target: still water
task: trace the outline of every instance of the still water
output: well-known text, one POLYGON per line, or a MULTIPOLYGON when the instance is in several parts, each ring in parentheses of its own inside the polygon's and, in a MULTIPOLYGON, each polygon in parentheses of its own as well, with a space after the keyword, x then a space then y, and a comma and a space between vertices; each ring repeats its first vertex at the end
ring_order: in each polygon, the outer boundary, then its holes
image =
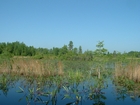
POLYGON ((95 88, 95 84, 94 81, 90 80, 91 81, 87 81, 76 83, 64 83, 58 82, 60 83, 54 82, 51 81, 51 80, 44 83, 34 81, 30 82, 22 78, 23 79, 18 79, 7 82, 3 79, 2 81, 1 79, 0 90, 0 105, 133 105, 140 105, 140 102, 139 95, 135 95, 134 92, 126 92, 125 88, 119 87, 119 89, 114 85, 110 79, 108 79, 106 84, 105 88, 95 88))

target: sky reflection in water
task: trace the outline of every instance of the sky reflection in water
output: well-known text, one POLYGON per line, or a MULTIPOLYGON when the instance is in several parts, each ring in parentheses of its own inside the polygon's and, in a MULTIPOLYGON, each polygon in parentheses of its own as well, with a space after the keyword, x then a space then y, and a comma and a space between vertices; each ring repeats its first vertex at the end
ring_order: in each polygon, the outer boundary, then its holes
MULTIPOLYGON (((75 84, 71 86, 65 86, 61 88, 59 89, 61 90, 57 90, 57 87, 52 85, 51 88, 47 87, 44 87, 45 92, 49 91, 51 95, 46 96, 48 97, 43 96, 39 96, 41 97, 41 100, 48 101, 48 105, 86 105, 133 105, 140 105, 140 99, 138 98, 137 98, 134 100, 132 100, 128 94, 124 92, 120 93, 116 93, 116 89, 111 80, 108 80, 108 87, 104 89, 101 90, 101 95, 97 93, 91 95, 92 98, 89 97, 89 95, 92 90, 89 89, 88 83, 84 82, 80 84, 77 85, 75 84), (78 95, 81 100, 79 101, 75 100, 78 99, 77 97, 78 95), (52 92, 56 89, 56 94, 52 92), (65 88, 68 89, 69 93, 65 90, 65 88), (69 97, 63 97, 67 95, 71 96, 69 97), (52 94, 55 94, 53 98, 53 96, 52 94), (53 99, 53 101, 50 100, 53 99), (84 85, 84 89, 83 87, 84 85), (102 94, 103 93, 105 94, 102 94)), ((45 105, 45 103, 40 102, 33 100, 35 99, 29 100, 28 101, 26 96, 29 96, 28 89, 29 86, 24 85, 24 84, 23 80, 19 80, 12 84, 7 86, 7 94, 5 91, 5 94, 1 88, 0 93, 0 105, 12 105, 10 104, 17 105, 45 105), (19 87, 21 87, 24 89, 24 93, 18 93, 19 87), (25 87, 27 88, 24 88, 25 87)), ((36 88, 35 84, 31 86, 31 87, 35 89, 36 88)), ((34 97, 37 97, 37 94, 35 94, 34 97)), ((90 85, 93 86, 92 82, 90 85)), ((34 92, 38 92, 36 91, 34 90, 34 92)))

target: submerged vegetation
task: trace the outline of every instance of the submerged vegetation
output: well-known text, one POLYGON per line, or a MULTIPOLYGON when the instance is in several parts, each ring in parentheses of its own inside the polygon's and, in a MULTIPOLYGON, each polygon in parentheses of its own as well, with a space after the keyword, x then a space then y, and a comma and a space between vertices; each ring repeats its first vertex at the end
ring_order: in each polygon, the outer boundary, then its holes
POLYGON ((119 93, 117 99, 124 98, 129 94, 132 99, 134 99, 140 96, 140 62, 139 58, 140 52, 132 52, 120 54, 115 51, 113 53, 109 53, 104 47, 103 41, 98 43, 96 46, 98 48, 94 51, 87 51, 83 52, 81 46, 78 48, 74 48, 73 42, 71 40, 68 45, 69 46, 65 45, 61 48, 54 48, 50 49, 42 48, 35 48, 32 46, 27 46, 23 43, 16 42, 10 43, 0 43, 0 88, 3 92, 3 94, 7 95, 10 86, 15 84, 20 81, 21 84, 18 88, 17 92, 23 94, 23 97, 20 98, 19 101, 26 99, 28 105, 34 103, 40 103, 56 105, 58 99, 65 100, 69 99, 68 103, 64 103, 68 105, 73 105, 73 104, 77 105, 82 104, 86 100, 92 100, 94 105, 105 105, 105 101, 107 98, 103 90, 107 88, 109 84, 108 79, 113 81, 115 88, 116 92, 119 93))

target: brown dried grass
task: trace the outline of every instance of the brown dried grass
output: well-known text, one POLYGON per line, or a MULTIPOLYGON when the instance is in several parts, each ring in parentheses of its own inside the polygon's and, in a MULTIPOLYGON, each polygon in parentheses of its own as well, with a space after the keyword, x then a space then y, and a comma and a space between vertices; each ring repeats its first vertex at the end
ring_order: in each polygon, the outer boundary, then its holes
POLYGON ((139 63, 135 62, 131 63, 133 62, 129 63, 128 65, 124 66, 123 67, 122 63, 116 63, 115 66, 115 78, 122 77, 122 76, 127 78, 136 82, 140 82, 140 67, 139 63))
POLYGON ((54 63, 53 63, 50 61, 48 61, 44 62, 40 60, 23 58, 17 58, 19 59, 14 59, 7 62, 8 61, 4 61, 0 66, 0 73, 11 73, 18 74, 26 76, 34 75, 37 76, 46 76, 63 75, 64 71, 63 73, 63 63, 61 61, 54 63))

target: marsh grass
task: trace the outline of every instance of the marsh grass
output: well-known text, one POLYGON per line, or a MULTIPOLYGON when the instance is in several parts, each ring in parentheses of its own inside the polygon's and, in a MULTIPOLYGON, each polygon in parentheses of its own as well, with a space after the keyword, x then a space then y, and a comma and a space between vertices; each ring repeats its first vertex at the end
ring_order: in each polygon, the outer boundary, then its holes
POLYGON ((50 76, 59 75, 63 75, 63 63, 60 61, 55 61, 43 60, 39 60, 28 58, 30 59, 26 58, 15 58, 17 59, 13 59, 5 60, 1 61, 0 68, 0 73, 12 73, 20 75, 28 76, 32 75, 37 76, 50 76))
MULTIPOLYGON (((78 62, 74 61, 62 61, 64 62, 57 60, 39 59, 27 58, 13 58, 8 60, 3 60, 0 64, 0 73, 3 74, 11 74, 16 77, 17 76, 21 76, 26 77, 26 78, 29 82, 33 82, 35 80, 44 81, 47 79, 49 79, 49 81, 53 81, 55 78, 58 83, 59 83, 63 81, 67 84, 68 83, 77 83, 89 80, 96 77, 92 76, 92 71, 90 74, 91 69, 93 65, 93 62, 89 62, 79 61, 78 62)), ((107 70, 103 67, 105 65, 103 65, 101 69, 102 72, 101 73, 100 79, 104 78, 104 75, 107 76, 106 73, 107 70)), ((95 70, 91 70, 96 72, 97 70, 96 71, 97 66, 95 66, 95 70)))
POLYGON ((127 78, 134 81, 135 82, 140 82, 140 66, 139 62, 135 61, 132 62, 131 60, 128 64, 124 64, 121 62, 119 62, 115 63, 115 78, 121 78, 119 77, 127 78))
POLYGON ((61 79, 66 80, 66 81, 71 83, 74 82, 78 82, 83 81, 90 78, 90 76, 88 72, 89 67, 86 65, 90 65, 88 63, 84 64, 84 62, 77 62, 77 66, 76 66, 75 62, 71 62, 69 61, 65 62, 54 60, 45 60, 47 59, 40 60, 28 58, 14 58, 16 59, 4 60, 5 61, 1 62, 0 69, 0 73, 3 74, 9 74, 17 76, 22 76, 26 77, 28 81, 33 81, 33 79, 35 79, 39 80, 44 81, 43 79, 47 79, 43 77, 47 77, 51 80, 50 81, 56 78, 58 79, 60 75, 61 79), (86 66, 87 67, 83 68, 85 64, 86 66))

